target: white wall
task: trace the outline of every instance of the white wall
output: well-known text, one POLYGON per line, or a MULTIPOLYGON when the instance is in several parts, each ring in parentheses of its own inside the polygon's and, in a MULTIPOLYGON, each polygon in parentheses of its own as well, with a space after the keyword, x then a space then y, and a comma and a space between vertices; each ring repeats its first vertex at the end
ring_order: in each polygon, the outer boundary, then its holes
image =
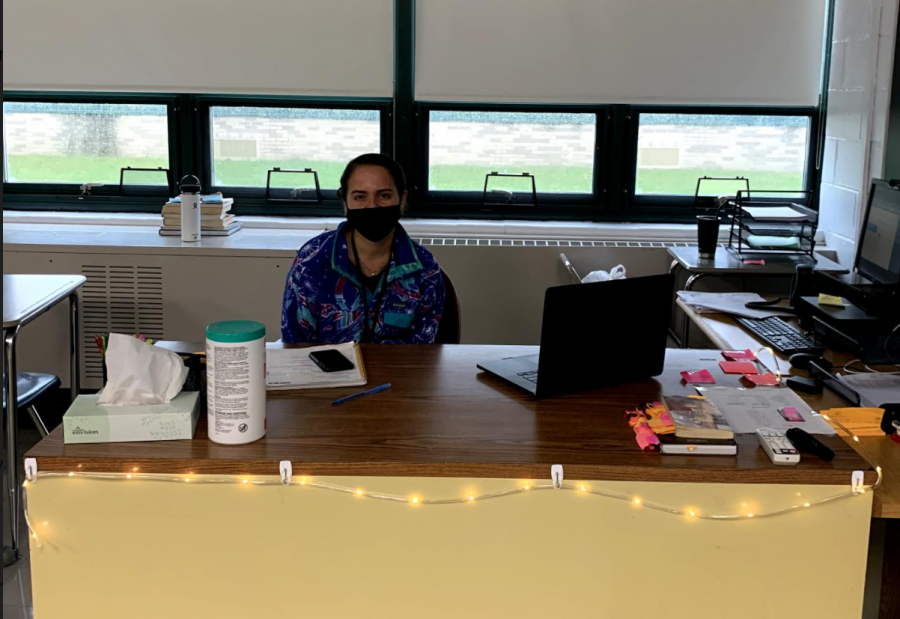
POLYGON ((826 234, 827 244, 837 251, 842 264, 851 265, 855 258, 855 247, 866 206, 871 179, 880 177, 883 171, 885 134, 887 126, 893 65, 894 44, 897 31, 898 0, 837 0, 826 134, 821 193, 821 228, 826 234))
MULTIPOLYGON (((570 280, 558 257, 563 251, 582 276, 599 269, 608 271, 620 263, 626 266, 629 275, 634 277, 665 273, 671 261, 664 248, 568 248, 548 247, 520 248, 498 247, 428 247, 457 287, 463 314, 463 343, 485 344, 537 345, 540 341, 541 324, 545 290, 551 286, 569 284, 570 280)), ((572 320, 589 323, 591 319, 590 308, 573 308, 572 320)))
MULTIPOLYGON (((270 341, 278 339, 284 280, 295 250, 281 250, 263 258, 237 251, 230 255, 205 256, 177 254, 161 249, 127 253, 124 249, 55 247, 50 251, 41 246, 4 245, 3 273, 81 273, 84 265, 159 267, 163 278, 164 335, 165 339, 203 341, 205 326, 213 321, 239 317, 253 318, 266 323, 270 341)), ((622 262, 633 276, 665 273, 670 263, 665 247, 566 247, 430 246, 439 262, 455 283, 463 312, 463 343, 538 345, 545 288, 571 282, 558 256, 563 250, 581 273, 611 268, 622 262)), ((66 309, 58 308, 23 329, 19 344, 20 370, 53 372, 64 378, 68 373, 66 309)), ((591 319, 590 308, 576 308, 571 319, 588 323, 591 319)), ((656 302, 671 303, 670 297, 656 302)))

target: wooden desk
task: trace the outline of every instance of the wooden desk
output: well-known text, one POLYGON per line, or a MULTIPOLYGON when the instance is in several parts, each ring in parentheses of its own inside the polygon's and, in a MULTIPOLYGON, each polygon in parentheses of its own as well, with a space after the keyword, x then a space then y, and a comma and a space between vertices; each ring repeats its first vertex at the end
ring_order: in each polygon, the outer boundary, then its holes
MULTIPOLYGON (((900 447, 884 436, 860 437, 860 442, 866 446, 884 470, 884 484, 876 491, 873 516, 877 518, 900 519, 900 447)), ((747 349, 758 350, 763 344, 733 320, 730 316, 722 314, 701 314, 679 300, 677 305, 693 323, 721 350, 742 350, 747 349)), ((817 410, 826 410, 830 408, 845 407, 847 403, 827 388, 821 396, 807 396, 799 394, 817 410)), ((824 355, 838 367, 850 362, 855 358, 845 352, 828 350, 824 355)), ((782 372, 806 376, 805 372, 791 369, 787 356, 776 352, 782 372)), ((760 360, 772 367, 765 354, 760 360)), ((865 451, 858 449, 859 453, 865 457, 865 451)), ((845 439, 852 446, 853 442, 845 439)))
POLYGON ((690 392, 678 373, 702 364, 714 371, 721 384, 738 384, 706 359, 719 359, 714 351, 670 351, 664 377, 541 402, 476 368, 477 361, 536 352, 530 347, 364 347, 371 385, 392 381, 392 390, 334 408, 331 401, 355 389, 269 394, 267 437, 251 445, 228 447, 209 443, 203 423, 194 441, 95 445, 64 445, 58 430, 30 452, 40 471, 177 473, 170 481, 39 477, 28 489, 28 506, 44 548, 32 550, 35 615, 45 619, 168 619, 318 616, 327 617, 549 617, 640 619, 661 615, 678 619, 753 619, 770 614, 772 598, 787 615, 840 619, 861 614, 872 496, 867 494, 776 517, 729 521, 696 520, 573 491, 528 491, 501 499, 467 502, 464 497, 524 487, 527 479, 547 483, 552 465, 563 464, 567 482, 712 513, 770 510, 846 492, 852 470, 869 468, 842 440, 829 440, 839 457, 830 465, 809 458, 797 467, 774 467, 753 439, 742 438, 739 457, 682 457, 640 452, 622 413, 666 393, 690 392), (404 497, 464 498, 455 505, 412 505, 293 485, 253 486, 246 477, 276 479, 281 460, 291 460, 295 477, 404 497), (664 594, 651 594, 633 583, 649 566, 666 581, 664 594), (772 556, 791 548, 792 576, 772 567, 772 556), (220 484, 180 483, 213 472, 220 484), (716 582, 698 594, 697 582, 716 582))
POLYGON ((8 413, 6 420, 6 436, 9 465, 7 473, 10 502, 11 548, 4 548, 4 567, 18 560, 19 536, 20 488, 19 453, 18 449, 17 370, 16 346, 20 330, 61 302, 68 299, 70 311, 70 386, 73 399, 78 394, 80 377, 80 346, 77 290, 87 281, 85 277, 78 275, 3 275, 4 377, 6 381, 6 409, 8 413))
MULTIPOLYGON (((884 484, 876 491, 873 506, 873 517, 887 519, 885 533, 883 574, 880 617, 890 619, 900 616, 900 543, 900 447, 884 436, 876 437, 860 437, 860 442, 867 448, 884 472, 884 484)), ((679 300, 678 305, 685 314, 687 320, 692 321, 713 342, 714 346, 727 350, 757 349, 763 344, 736 323, 730 316, 722 314, 701 314, 679 300)), ((848 405, 842 399, 826 389, 822 396, 804 398, 818 406, 820 410, 848 405)), ((825 356, 837 366, 841 366, 853 360, 853 356, 844 352, 828 350, 825 356)), ((804 375, 805 372, 792 371, 785 355, 777 353, 783 371, 804 375)), ((865 451, 847 440, 864 457, 868 458, 865 451)))
POLYGON ((739 386, 739 377, 722 374, 715 352, 668 350, 666 373, 657 379, 542 401, 475 368, 479 361, 537 353, 537 348, 456 346, 435 347, 363 346, 371 386, 392 381, 392 390, 333 408, 331 402, 358 389, 311 391, 301 393, 270 393, 267 410, 268 430, 266 438, 250 445, 224 446, 209 442, 204 418, 193 441, 121 444, 64 445, 60 427, 29 453, 44 471, 127 471, 136 466, 146 473, 247 474, 273 474, 273 462, 290 460, 299 474, 337 476, 357 475, 374 476, 546 479, 553 464, 564 464, 568 476, 581 479, 639 480, 691 483, 848 484, 852 471, 869 467, 838 437, 824 438, 839 456, 830 465, 809 457, 796 467, 772 466, 754 436, 740 436, 739 457, 679 457, 640 453, 623 413, 667 393, 697 393, 681 381, 680 372, 702 366, 715 371, 719 384, 739 386))

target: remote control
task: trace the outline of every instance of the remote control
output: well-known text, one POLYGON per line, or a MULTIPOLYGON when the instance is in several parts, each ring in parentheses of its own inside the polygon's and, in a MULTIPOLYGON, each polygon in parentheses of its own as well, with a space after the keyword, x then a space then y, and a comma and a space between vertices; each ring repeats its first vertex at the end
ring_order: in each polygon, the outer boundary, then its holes
POLYGON ((823 444, 806 431, 799 428, 790 428, 785 434, 787 438, 797 449, 815 456, 826 462, 832 462, 835 458, 835 452, 823 444))
POLYGON ((800 459, 800 454, 788 439, 783 431, 779 431, 770 429, 758 429, 757 434, 758 440, 773 464, 778 465, 795 465, 799 463, 800 459))

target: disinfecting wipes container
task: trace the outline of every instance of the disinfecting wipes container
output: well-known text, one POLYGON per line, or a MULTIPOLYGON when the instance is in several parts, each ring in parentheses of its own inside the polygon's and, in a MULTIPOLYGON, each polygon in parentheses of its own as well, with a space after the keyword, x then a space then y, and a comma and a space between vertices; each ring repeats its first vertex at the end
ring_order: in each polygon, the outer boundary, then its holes
POLYGON ((251 321, 228 321, 211 324, 207 330, 208 436, 214 442, 233 445, 250 443, 262 438, 266 432, 265 325, 251 321))

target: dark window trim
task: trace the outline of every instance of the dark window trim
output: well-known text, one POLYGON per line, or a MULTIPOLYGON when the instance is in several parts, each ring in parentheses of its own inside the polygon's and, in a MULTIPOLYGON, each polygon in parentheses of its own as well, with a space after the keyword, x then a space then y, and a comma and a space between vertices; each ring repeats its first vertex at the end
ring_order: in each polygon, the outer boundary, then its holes
MULTIPOLYGON (((634 196, 637 167, 638 118, 641 113, 718 114, 806 116, 811 120, 806 185, 817 189, 821 172, 816 165, 818 154, 819 109, 807 107, 640 105, 566 105, 423 102, 414 105, 416 121, 412 131, 419 156, 408 170, 410 189, 410 217, 459 219, 669 223, 685 223, 693 220, 692 197, 656 195, 634 196), (428 177, 428 119, 431 111, 518 111, 534 113, 589 113, 597 115, 593 194, 539 194, 538 208, 529 210, 529 206, 481 206, 481 192, 424 192, 428 177)), ((381 152, 394 154, 394 113, 392 100, 351 98, 77 93, 4 93, 5 101, 32 101, 58 103, 147 103, 168 105, 170 164, 176 183, 184 174, 200 172, 201 181, 209 190, 222 190, 236 198, 236 214, 296 217, 342 216, 343 208, 334 191, 325 191, 323 204, 311 205, 273 204, 265 201, 265 189, 211 187, 211 153, 209 109, 213 105, 373 110, 381 112, 381 152)), ((120 195, 115 185, 95 189, 91 197, 81 198, 78 184, 38 184, 4 183, 5 209, 159 213, 161 199, 168 197, 162 187, 129 187, 129 195, 120 195)))
POLYGON ((597 220, 597 210, 604 202, 606 175, 601 162, 608 125, 607 118, 609 106, 578 104, 566 105, 554 104, 506 104, 455 102, 420 102, 415 105, 418 164, 411 172, 415 178, 416 200, 411 206, 410 214, 417 217, 432 218, 518 219, 533 220, 597 220), (527 205, 500 206, 496 205, 482 206, 483 193, 478 191, 433 191, 428 187, 429 179, 430 134, 429 130, 430 114, 434 111, 552 113, 571 113, 596 115, 596 125, 592 192, 583 194, 538 193, 538 206, 529 212, 527 205))
MULTIPOLYGON (((168 188, 159 186, 128 185, 127 193, 120 193, 117 185, 109 185, 92 189, 91 196, 81 197, 80 183, 12 183, 3 181, 4 209, 35 209, 69 211, 128 212, 147 212, 151 210, 160 211, 160 200, 168 198, 168 188)), ((4 91, 4 102, 96 104, 133 104, 166 105, 169 151, 169 167, 176 181, 182 167, 182 155, 179 151, 178 117, 180 112, 180 96, 168 94, 107 93, 4 91)))
POLYGON ((256 188, 215 186, 212 181, 212 132, 210 122, 210 109, 217 106, 307 109, 347 109, 376 111, 380 113, 380 151, 393 157, 392 125, 393 112, 391 99, 304 97, 274 97, 199 95, 193 101, 195 136, 201 171, 199 176, 204 187, 212 191, 220 191, 235 199, 234 213, 238 215, 255 215, 303 217, 343 216, 343 205, 337 196, 336 190, 322 190, 323 202, 319 204, 270 203, 265 198, 265 187, 256 188))
MULTIPOLYGON (((728 115, 761 116, 785 116, 808 117, 810 122, 805 166, 806 174, 802 190, 815 189, 819 188, 819 172, 817 164, 818 149, 819 111, 817 107, 797 106, 695 106, 673 105, 633 105, 624 106, 629 125, 628 142, 624 151, 630 164, 627 168, 628 172, 624 179, 623 194, 629 197, 628 207, 630 211, 641 215, 657 212, 660 207, 675 211, 692 212, 694 204, 693 196, 654 194, 637 195, 636 188, 638 156, 639 120, 641 114, 728 115)), ((817 208, 818 201, 814 194, 811 207, 817 208)))
POLYGON ((415 203, 418 196, 417 180, 414 168, 416 159, 415 112, 415 71, 416 49, 416 0, 394 0, 394 88, 392 105, 393 119, 391 130, 392 153, 395 159, 406 172, 409 198, 409 203, 415 203))
MULTIPOLYGON (((234 210, 237 215, 253 215, 306 217, 341 216, 343 207, 334 190, 323 191, 323 204, 308 205, 274 204, 265 201, 265 188, 219 188, 212 185, 211 149, 209 119, 209 107, 214 105, 235 106, 323 109, 358 109, 380 111, 381 152, 393 153, 391 130, 393 114, 391 99, 320 97, 125 94, 120 93, 45 93, 17 92, 4 94, 4 101, 63 103, 134 103, 167 104, 168 110, 170 168, 176 185, 185 174, 198 174, 206 191, 222 191, 237 199, 234 210)), ((168 198, 168 188, 129 186, 128 195, 121 195, 115 185, 94 189, 90 197, 81 197, 80 184, 44 184, 4 183, 4 208, 12 210, 41 210, 83 212, 159 213, 163 202, 168 198)))
POLYGON ((815 136, 818 130, 819 110, 813 107, 659 105, 556 105, 447 102, 421 102, 416 105, 417 151, 420 155, 419 164, 412 172, 420 189, 410 211, 415 217, 430 218, 512 219, 547 221, 590 221, 662 223, 687 223, 694 219, 693 197, 673 195, 635 195, 637 168, 639 120, 640 113, 717 114, 760 116, 803 116, 810 119, 810 125, 804 189, 818 187, 818 171, 815 163, 817 147, 815 136), (592 113, 597 115, 597 136, 593 175, 594 189, 592 195, 539 194, 539 207, 530 211, 524 206, 482 208, 480 192, 431 191, 427 189, 429 164, 429 119, 431 111, 495 112, 514 111, 537 113, 592 113))

